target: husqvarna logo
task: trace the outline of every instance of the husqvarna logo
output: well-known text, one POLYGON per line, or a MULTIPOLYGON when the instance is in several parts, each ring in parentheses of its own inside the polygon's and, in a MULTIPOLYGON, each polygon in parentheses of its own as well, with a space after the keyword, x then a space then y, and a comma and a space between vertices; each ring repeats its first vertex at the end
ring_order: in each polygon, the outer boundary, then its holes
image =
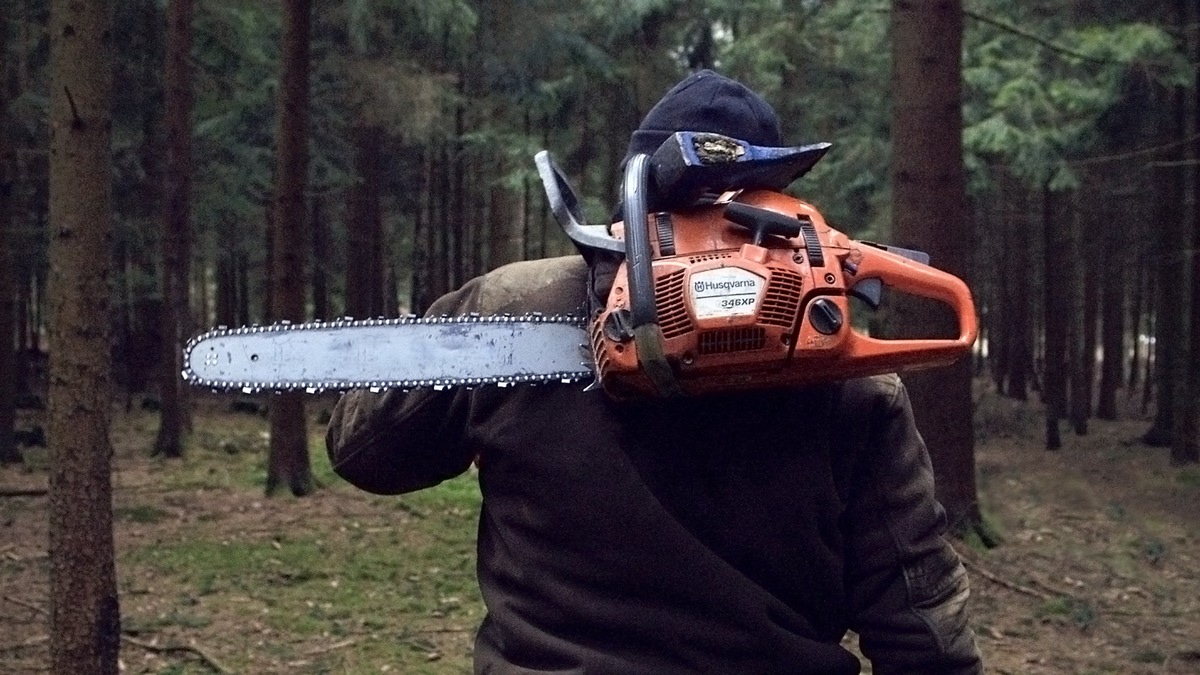
POLYGON ((703 296, 715 294, 727 294, 734 293, 740 290, 745 291, 757 292, 758 284, 755 280, 749 279, 741 279, 718 281, 699 280, 693 279, 693 287, 694 293, 698 296, 703 296))
POLYGON ((725 267, 695 273, 690 277, 689 284, 691 304, 697 318, 730 317, 751 315, 755 312, 765 281, 762 277, 740 268, 732 267, 725 267))

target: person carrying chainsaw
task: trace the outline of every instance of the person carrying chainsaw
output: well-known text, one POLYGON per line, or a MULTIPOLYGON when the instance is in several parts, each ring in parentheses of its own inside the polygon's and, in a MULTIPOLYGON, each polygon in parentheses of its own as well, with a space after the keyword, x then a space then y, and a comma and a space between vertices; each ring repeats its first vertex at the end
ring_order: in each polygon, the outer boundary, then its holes
MULTIPOLYGON (((478 578, 487 613, 475 639, 475 672, 496 674, 859 673, 859 660, 840 643, 853 630, 875 673, 967 674, 983 672, 967 614, 968 581, 961 562, 945 538, 945 512, 935 500, 931 465, 900 378, 884 375, 801 387, 619 401, 583 384, 348 392, 334 408, 326 439, 335 471, 365 491, 393 495, 426 488, 462 474, 476 461, 483 500, 478 533, 478 578)), ((618 261, 580 256, 514 263, 472 280, 433 304, 430 315, 501 314, 581 315, 609 290, 618 261)), ((709 70, 684 78, 653 107, 629 142, 629 156, 653 153, 673 131, 710 131, 764 146, 782 146, 777 117, 767 102, 744 86, 709 70)))

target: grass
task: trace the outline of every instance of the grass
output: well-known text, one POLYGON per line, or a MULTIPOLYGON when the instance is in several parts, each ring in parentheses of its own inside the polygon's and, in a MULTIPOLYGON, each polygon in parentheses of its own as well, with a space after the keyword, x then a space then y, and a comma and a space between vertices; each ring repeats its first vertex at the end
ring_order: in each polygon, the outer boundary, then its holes
POLYGON ((142 504, 144 505, 126 506, 119 506, 114 508, 114 519, 118 521, 124 520, 129 522, 147 524, 160 522, 171 515, 166 511, 155 506, 142 504))
MULTIPOLYGON (((140 503, 117 506, 118 522, 147 526, 157 533, 122 548, 118 564, 126 626, 148 639, 201 643, 234 672, 450 674, 470 672, 472 639, 483 612, 475 576, 475 542, 480 495, 473 472, 427 490, 398 497, 371 497, 346 484, 332 472, 317 428, 310 439, 310 456, 318 493, 306 498, 263 498, 266 445, 262 420, 251 418, 243 423, 197 430, 183 459, 149 462, 165 495, 195 495, 191 503, 178 506, 188 517, 180 522, 163 509, 140 503)), ((174 662, 166 672, 206 672, 199 665, 174 662)))

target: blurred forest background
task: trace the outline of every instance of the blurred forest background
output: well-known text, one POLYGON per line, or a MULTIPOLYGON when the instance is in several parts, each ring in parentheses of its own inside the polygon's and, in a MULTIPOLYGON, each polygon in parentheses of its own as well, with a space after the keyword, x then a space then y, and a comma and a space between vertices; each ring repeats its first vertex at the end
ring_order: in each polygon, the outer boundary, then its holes
MULTIPOLYGON (((547 208, 531 157, 551 149, 584 196, 589 221, 602 222, 611 210, 628 135, 662 93, 690 70, 713 67, 761 92, 779 112, 788 143, 833 142, 832 151, 793 191, 819 208, 832 226, 856 238, 935 250, 947 248, 937 232, 894 228, 897 109, 897 82, 943 84, 896 62, 891 39, 902 29, 941 45, 937 25, 905 27, 887 2, 836 0, 491 0, 401 0, 263 3, 238 0, 131 0, 111 3, 110 53, 96 62, 111 72, 109 231, 86 255, 110 265, 103 298, 110 390, 125 410, 147 407, 158 418, 154 453, 171 458, 186 453, 195 395, 180 384, 179 351, 188 337, 212 326, 419 313, 437 296, 477 274, 515 260, 573 253, 547 208)), ((973 287, 983 330, 970 375, 1008 398, 1046 402, 1045 448, 1062 446, 1058 420, 1084 435, 1090 419, 1112 420, 1131 408, 1147 418, 1143 442, 1168 447, 1175 465, 1200 461, 1200 147, 1200 10, 1194 0, 1047 0, 1033 4, 972 0, 963 5, 951 47, 958 89, 942 91, 961 108, 962 226, 943 232, 962 256, 945 261, 973 287)), ((18 411, 51 403, 54 242, 54 128, 53 3, 46 0, 0 0, 0 320, 0 371, 0 462, 21 463, 23 447, 45 442, 41 428, 20 424, 18 411)), ((231 405, 271 407, 267 490, 313 491, 302 399, 238 397, 231 405)), ((63 62, 62 68, 90 65, 87 56, 63 62)))

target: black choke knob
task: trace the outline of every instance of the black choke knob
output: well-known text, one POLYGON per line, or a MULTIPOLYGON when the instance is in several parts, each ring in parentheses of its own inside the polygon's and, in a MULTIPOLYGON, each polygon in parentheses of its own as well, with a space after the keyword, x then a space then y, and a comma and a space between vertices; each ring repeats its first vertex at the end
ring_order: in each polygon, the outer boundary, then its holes
POLYGON ((827 298, 818 298, 811 304, 808 314, 810 323, 817 332, 827 335, 833 335, 839 332, 844 322, 842 311, 837 304, 827 298))

